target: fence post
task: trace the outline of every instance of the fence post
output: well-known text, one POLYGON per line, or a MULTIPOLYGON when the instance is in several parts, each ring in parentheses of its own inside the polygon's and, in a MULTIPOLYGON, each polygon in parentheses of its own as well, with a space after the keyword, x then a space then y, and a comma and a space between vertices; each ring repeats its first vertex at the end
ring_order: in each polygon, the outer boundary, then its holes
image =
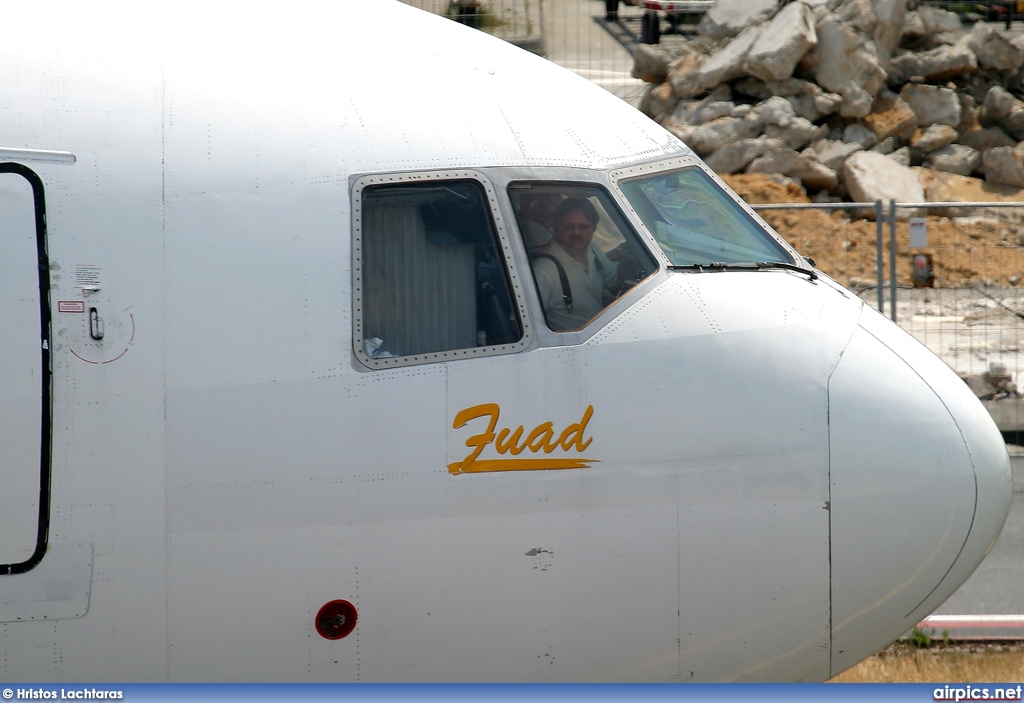
POLYGON ((883 219, 884 219, 882 199, 875 200, 876 222, 876 250, 877 286, 878 310, 880 314, 884 315, 884 285, 883 262, 883 219))
POLYGON ((897 251, 896 240, 896 202, 890 199, 890 214, 889 218, 890 226, 890 259, 889 263, 890 273, 890 314, 891 320, 895 323, 897 319, 896 301, 897 289, 897 278, 896 255, 897 251))

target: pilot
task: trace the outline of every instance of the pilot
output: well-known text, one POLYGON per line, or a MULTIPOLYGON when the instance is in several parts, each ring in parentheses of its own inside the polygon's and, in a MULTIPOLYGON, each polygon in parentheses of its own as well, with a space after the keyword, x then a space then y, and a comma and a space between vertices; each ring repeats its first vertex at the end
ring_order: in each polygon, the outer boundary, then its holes
POLYGON ((592 243, 599 217, 595 206, 588 199, 571 197, 561 203, 553 217, 553 240, 537 252, 532 260, 535 277, 549 328, 558 331, 579 329, 603 309, 606 301, 614 298, 618 277, 617 265, 592 243))

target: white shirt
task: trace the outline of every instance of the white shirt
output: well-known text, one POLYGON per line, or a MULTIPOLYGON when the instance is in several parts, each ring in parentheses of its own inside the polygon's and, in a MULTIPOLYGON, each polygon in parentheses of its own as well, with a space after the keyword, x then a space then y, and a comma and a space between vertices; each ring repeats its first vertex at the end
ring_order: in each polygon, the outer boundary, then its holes
POLYGON ((540 250, 532 261, 534 274, 549 328, 558 331, 580 329, 604 308, 604 291, 613 287, 618 280, 617 264, 611 261, 605 254, 592 244, 588 246, 587 255, 588 267, 584 266, 565 251, 555 240, 540 250), (567 308, 558 271, 554 262, 539 254, 549 254, 557 259, 565 271, 572 300, 571 313, 567 308))

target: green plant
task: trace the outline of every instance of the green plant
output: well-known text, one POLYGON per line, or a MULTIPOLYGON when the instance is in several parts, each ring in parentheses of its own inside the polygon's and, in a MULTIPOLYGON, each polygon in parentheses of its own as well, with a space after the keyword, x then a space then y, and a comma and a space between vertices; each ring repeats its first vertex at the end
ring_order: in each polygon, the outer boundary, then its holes
POLYGON ((940 641, 936 639, 936 631, 932 628, 923 628, 919 625, 914 627, 904 641, 912 647, 920 649, 929 649, 940 643, 949 644, 950 640, 948 630, 944 630, 940 641))

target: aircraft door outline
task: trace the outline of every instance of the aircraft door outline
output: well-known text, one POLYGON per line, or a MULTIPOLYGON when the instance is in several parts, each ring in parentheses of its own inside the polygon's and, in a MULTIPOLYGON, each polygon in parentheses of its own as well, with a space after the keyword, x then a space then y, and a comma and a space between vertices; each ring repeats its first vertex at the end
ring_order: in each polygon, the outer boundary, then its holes
POLYGON ((25 371, 21 380, 0 397, 0 440, 4 445, 5 456, 12 458, 0 472, 0 485, 13 505, 0 516, 0 576, 28 572, 38 565, 47 551, 50 504, 52 426, 52 373, 50 291, 50 267, 47 246, 44 186, 40 177, 32 170, 18 163, 0 162, 0 213, 5 206, 13 205, 12 211, 0 218, 0 263, 10 267, 1 270, 4 299, 0 301, 0 315, 8 329, 0 348, 0 359, 25 371), (33 423, 31 405, 36 402, 33 378, 38 373, 39 434, 28 430, 33 423), (32 275, 24 270, 31 256, 35 257, 38 289, 30 292, 32 275), (38 303, 38 339, 32 329, 33 303, 38 303), (37 368, 28 344, 38 344, 40 355, 37 368), (31 192, 19 191, 26 183, 8 180, 8 173, 26 181, 31 192), (20 227, 20 231, 4 231, 4 227, 20 227), (34 529, 25 522, 35 519, 34 529), (33 499, 37 510, 31 511, 33 499))

